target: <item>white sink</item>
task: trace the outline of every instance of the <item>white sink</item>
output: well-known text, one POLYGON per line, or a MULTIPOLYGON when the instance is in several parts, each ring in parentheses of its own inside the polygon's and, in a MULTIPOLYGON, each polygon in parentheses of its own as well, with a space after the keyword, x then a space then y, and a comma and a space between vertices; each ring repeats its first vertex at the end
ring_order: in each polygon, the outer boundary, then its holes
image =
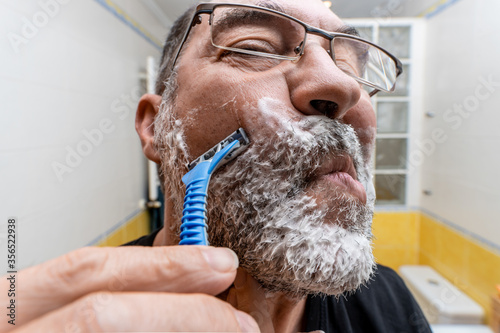
POLYGON ((488 326, 482 325, 431 325, 432 332, 435 333, 493 333, 493 332, 488 326))

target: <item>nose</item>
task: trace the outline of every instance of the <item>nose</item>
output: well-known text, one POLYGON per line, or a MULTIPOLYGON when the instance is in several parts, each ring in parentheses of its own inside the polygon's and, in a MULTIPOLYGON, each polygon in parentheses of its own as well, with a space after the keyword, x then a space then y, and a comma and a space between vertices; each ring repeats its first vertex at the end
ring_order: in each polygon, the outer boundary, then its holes
POLYGON ((358 82, 343 72, 339 69, 323 46, 313 41, 309 41, 301 58, 294 64, 290 67, 287 78, 291 96, 291 100, 296 109, 306 115, 316 115, 321 114, 334 119, 341 119, 349 109, 356 105, 361 95, 361 88, 358 82))

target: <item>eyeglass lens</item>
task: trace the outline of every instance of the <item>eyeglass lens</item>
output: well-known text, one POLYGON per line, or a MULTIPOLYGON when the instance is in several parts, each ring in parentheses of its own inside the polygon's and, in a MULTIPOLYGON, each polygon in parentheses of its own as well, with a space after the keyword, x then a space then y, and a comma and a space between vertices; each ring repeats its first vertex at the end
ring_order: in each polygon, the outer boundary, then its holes
POLYGON ((395 84, 397 75, 397 67, 395 61, 386 53, 372 45, 355 39, 340 37, 336 36, 333 40, 333 49, 336 65, 347 74, 365 81, 385 90, 391 90, 395 84))
MULTIPOLYGON (((221 56, 231 56, 231 61, 235 62, 240 66, 245 66, 250 70, 265 70, 279 64, 282 59, 293 60, 298 59, 302 53, 306 36, 306 30, 304 26, 286 17, 263 10, 228 5, 226 6, 217 6, 214 10, 211 17, 211 36, 213 45, 226 51, 221 56)), ((397 73, 396 63, 389 55, 376 47, 364 42, 349 38, 336 36, 332 41, 333 55, 337 67, 349 75, 358 79, 359 81, 373 85, 384 90, 391 90, 395 84, 397 73)))
POLYGON ((261 53, 265 55, 276 55, 285 58, 297 58, 299 50, 296 47, 303 44, 305 36, 305 28, 301 25, 285 17, 279 16, 265 11, 261 11, 243 7, 237 7, 221 6, 215 8, 212 17, 212 41, 214 45, 226 49, 235 50, 251 53, 261 53))

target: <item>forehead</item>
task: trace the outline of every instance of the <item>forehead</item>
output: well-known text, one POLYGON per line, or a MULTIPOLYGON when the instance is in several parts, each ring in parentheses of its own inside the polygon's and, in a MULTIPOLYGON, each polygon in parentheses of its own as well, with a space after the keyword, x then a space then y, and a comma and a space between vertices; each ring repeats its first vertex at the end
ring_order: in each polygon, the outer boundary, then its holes
POLYGON ((329 31, 335 31, 341 28, 344 24, 341 19, 337 16, 319 0, 220 0, 210 2, 223 3, 236 3, 254 5, 270 8, 283 12, 313 26, 329 31))

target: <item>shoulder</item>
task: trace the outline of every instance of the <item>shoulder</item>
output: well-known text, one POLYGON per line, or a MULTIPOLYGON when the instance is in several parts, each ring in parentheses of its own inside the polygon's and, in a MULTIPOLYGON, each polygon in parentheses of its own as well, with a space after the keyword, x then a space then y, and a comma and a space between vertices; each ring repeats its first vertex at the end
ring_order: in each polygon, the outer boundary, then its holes
POLYGON ((399 275, 389 267, 377 265, 375 273, 371 280, 364 286, 352 293, 345 294, 338 297, 333 296, 321 297, 309 297, 310 310, 315 309, 324 314, 320 316, 325 332, 415 332, 424 333, 431 332, 429 325, 414 298, 399 275))
POLYGON ((367 285, 360 288, 353 295, 345 296, 346 303, 350 302, 355 303, 357 307, 361 308, 365 315, 369 316, 372 323, 383 328, 388 332, 430 332, 430 327, 415 299, 400 276, 392 269, 386 266, 381 265, 377 265, 375 273, 372 279, 367 285))
POLYGON ((346 303, 352 302, 359 303, 368 303, 372 306, 384 306, 384 308, 393 307, 413 307, 415 303, 410 291, 409 291, 401 277, 391 268, 381 265, 377 265, 374 275, 368 283, 352 293, 347 294, 343 297, 346 301, 346 303))
POLYGON ((404 311, 407 312, 420 312, 420 309, 413 296, 400 276, 392 269, 386 266, 378 265, 372 278, 366 285, 361 287, 354 293, 346 296, 346 300, 356 300, 356 302, 367 303, 377 308, 392 309, 398 312, 404 311))
POLYGON ((410 292, 402 279, 396 271, 386 266, 381 265, 377 265, 374 276, 367 286, 368 289, 372 288, 377 287, 377 290, 373 290, 378 292, 378 288, 382 288, 388 290, 398 290, 410 294, 410 292))

